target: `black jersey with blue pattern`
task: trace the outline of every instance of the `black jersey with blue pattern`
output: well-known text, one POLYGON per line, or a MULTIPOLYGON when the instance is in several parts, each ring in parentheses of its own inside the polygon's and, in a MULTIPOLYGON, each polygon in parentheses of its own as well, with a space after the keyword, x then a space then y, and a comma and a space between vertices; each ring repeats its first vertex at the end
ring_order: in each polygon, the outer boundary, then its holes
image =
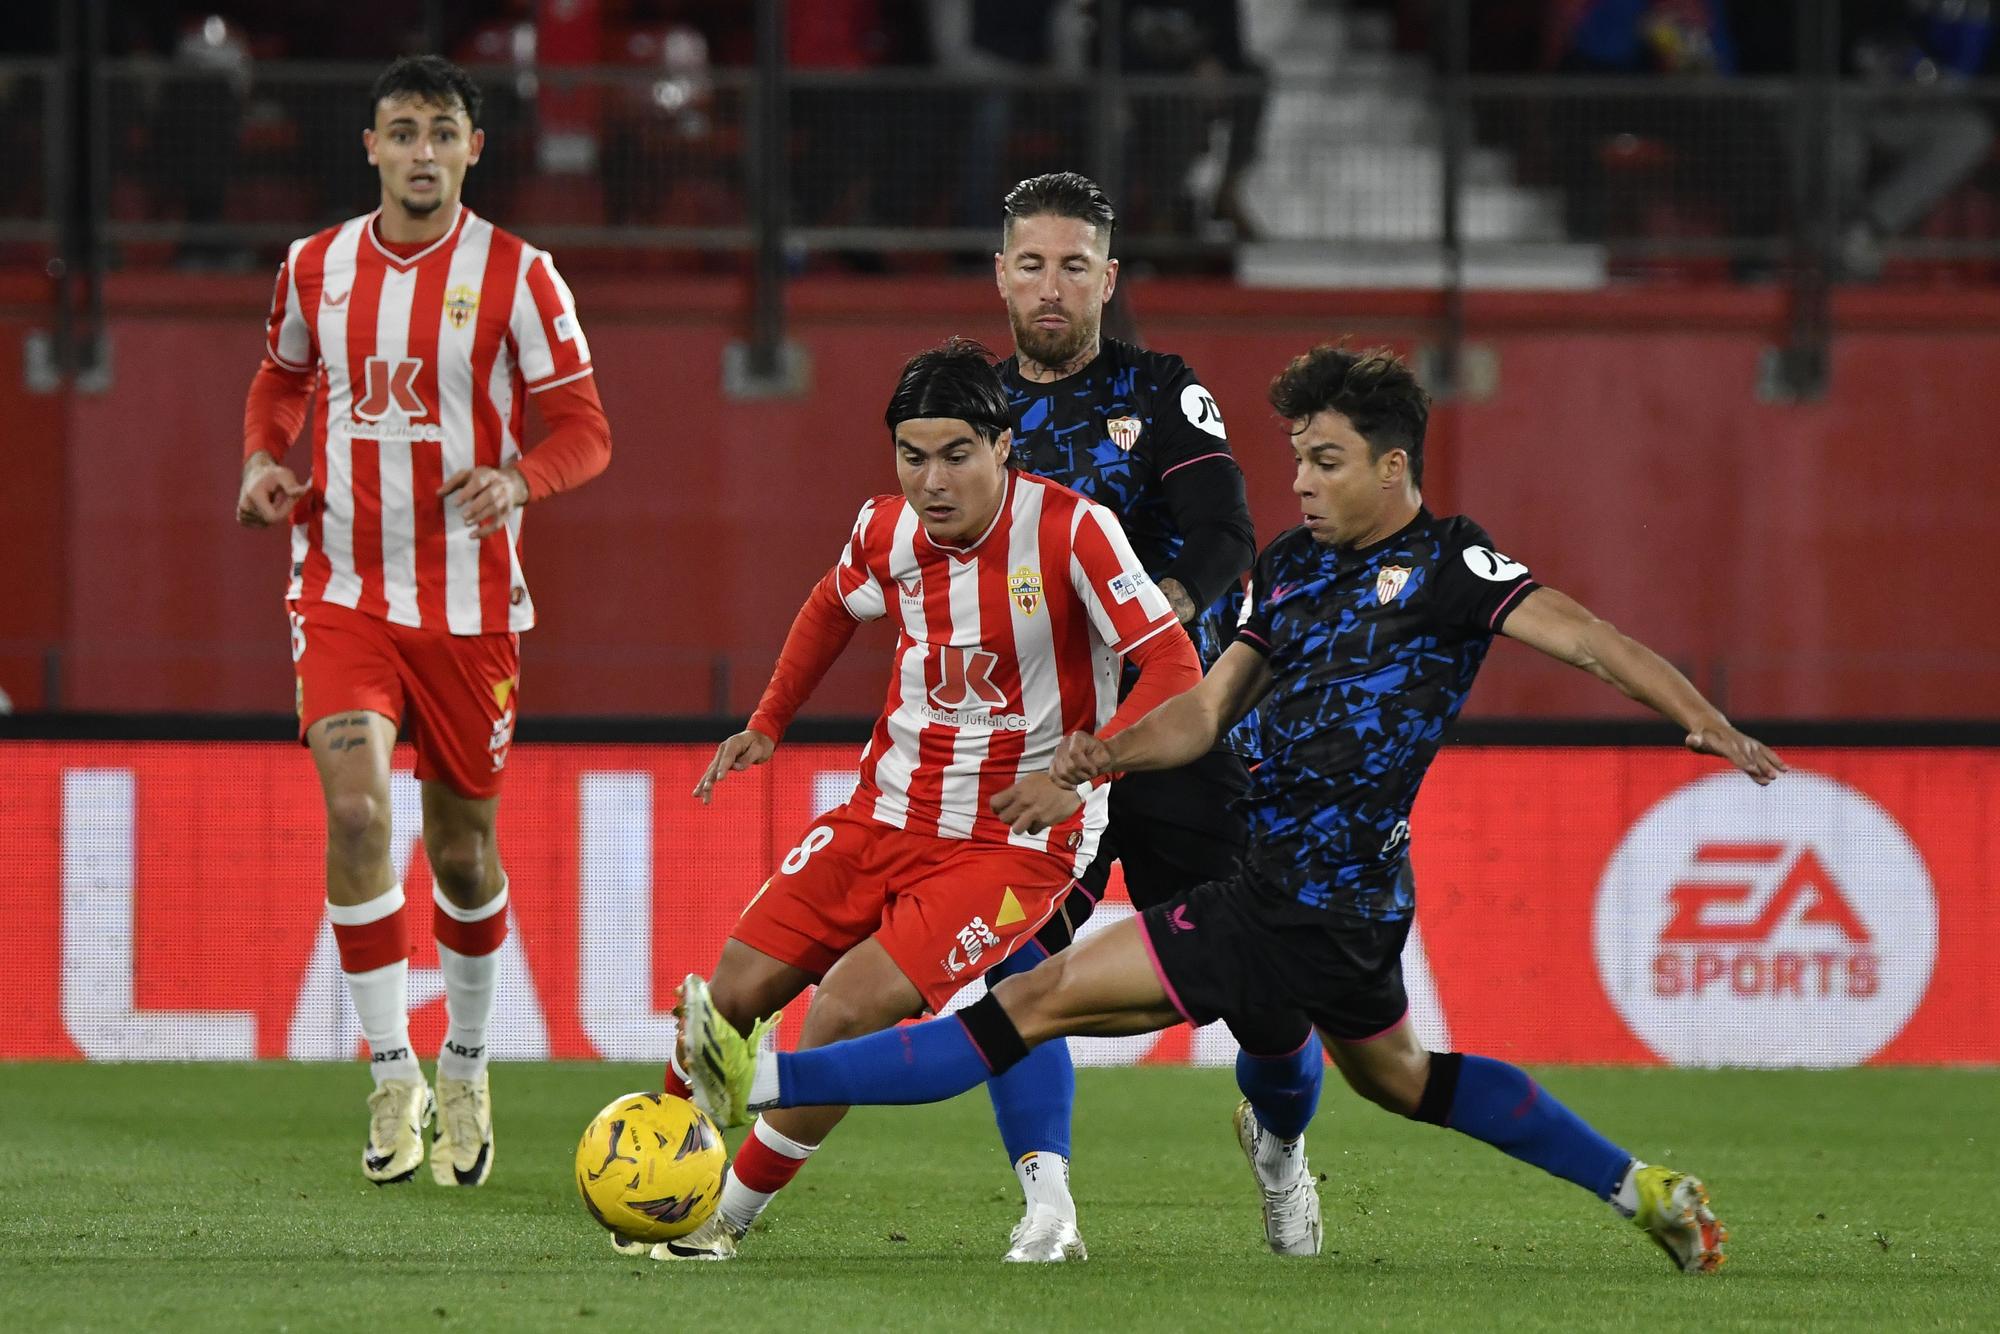
MULTIPOLYGON (((1106 338, 1097 357, 1080 371, 1055 382, 1036 382, 1021 376, 1017 356, 1001 366, 1014 417, 1014 457, 1029 471, 1058 482, 1115 511, 1146 572, 1156 580, 1172 577, 1207 605, 1189 630, 1205 671, 1232 640, 1243 602, 1241 573, 1255 547, 1241 479, 1216 402, 1181 358, 1106 338), (1204 553, 1187 551, 1184 499, 1178 514, 1175 500, 1197 490, 1207 502, 1222 494, 1235 497, 1228 509, 1241 537, 1236 571, 1219 578, 1204 553)), ((1246 719, 1228 738, 1231 748, 1249 755, 1255 737, 1254 719, 1246 719)))
POLYGON ((1254 768, 1244 805, 1250 832, 1246 869, 1259 890, 1314 919, 1328 913, 1374 920, 1398 920, 1414 909, 1411 877, 1400 874, 1409 853, 1409 812, 1446 728, 1460 711, 1493 637, 1535 584, 1525 567, 1494 551, 1484 529, 1462 516, 1439 518, 1422 509, 1407 526, 1381 542, 1348 551, 1321 544, 1303 526, 1280 535, 1260 556, 1252 577, 1252 604, 1237 639, 1265 657, 1273 682, 1259 703, 1261 764, 1254 768))

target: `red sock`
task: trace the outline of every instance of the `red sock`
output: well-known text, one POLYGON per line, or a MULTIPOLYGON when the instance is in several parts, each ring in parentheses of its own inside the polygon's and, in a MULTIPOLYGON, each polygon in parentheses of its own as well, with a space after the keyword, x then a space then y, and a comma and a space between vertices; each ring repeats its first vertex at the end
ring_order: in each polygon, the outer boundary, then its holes
POLYGON ((678 1068, 676 1058, 670 1058, 663 1071, 663 1092, 669 1096, 687 1099, 691 1097, 691 1086, 678 1068))
POLYGON ((799 1145, 769 1128, 761 1119, 739 1149, 732 1171, 744 1187, 762 1194, 774 1193, 790 1182, 800 1169, 814 1146, 799 1145), (767 1138, 778 1140, 778 1147, 766 1142, 767 1138))
POLYGON ((327 912, 334 933, 343 972, 350 974, 366 973, 408 958, 410 952, 407 920, 401 888, 399 884, 385 894, 358 905, 328 905, 327 912))

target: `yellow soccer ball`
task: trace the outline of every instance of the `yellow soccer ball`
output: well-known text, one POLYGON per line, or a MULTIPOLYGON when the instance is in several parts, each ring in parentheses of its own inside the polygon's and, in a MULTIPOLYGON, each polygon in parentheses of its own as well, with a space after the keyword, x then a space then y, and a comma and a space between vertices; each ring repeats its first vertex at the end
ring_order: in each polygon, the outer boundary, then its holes
POLYGON ((687 1100, 661 1093, 626 1094, 605 1107, 584 1130, 575 1158, 577 1188, 587 1210, 598 1223, 617 1234, 653 1243, 679 1237, 696 1230, 717 1209, 727 1154, 719 1130, 703 1112, 687 1100))

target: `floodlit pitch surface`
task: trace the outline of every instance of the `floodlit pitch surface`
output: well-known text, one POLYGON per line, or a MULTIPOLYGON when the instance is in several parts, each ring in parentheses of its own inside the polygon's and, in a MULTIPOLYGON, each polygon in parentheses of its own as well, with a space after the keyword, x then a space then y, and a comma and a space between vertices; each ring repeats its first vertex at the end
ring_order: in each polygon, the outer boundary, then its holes
POLYGON ((1775 1073, 1538 1069, 1546 1086, 1638 1153, 1703 1174, 1733 1238, 1720 1276, 1684 1278, 1638 1233, 1579 1191, 1462 1137, 1389 1117, 1331 1081, 1309 1142, 1323 1197, 1327 1252, 1316 1260, 1281 1260, 1264 1252, 1254 1193, 1230 1130, 1235 1088, 1226 1070, 1084 1070, 1080 1080, 1075 1186, 1091 1260, 1047 1269, 1000 1265, 1019 1199, 979 1093, 933 1109, 865 1109, 849 1119, 728 1265, 659 1264, 617 1257, 579 1205, 570 1177, 574 1141, 591 1114, 617 1093, 652 1086, 653 1068, 604 1064, 497 1067, 498 1164, 486 1188, 447 1191, 429 1178, 378 1190, 358 1174, 367 1075, 361 1066, 0 1065, 0 1329, 479 1329, 807 1330, 1465 1328, 2000 1328, 2000 1265, 1991 1213, 2000 1178, 2000 1072, 1913 1069, 1775 1073))

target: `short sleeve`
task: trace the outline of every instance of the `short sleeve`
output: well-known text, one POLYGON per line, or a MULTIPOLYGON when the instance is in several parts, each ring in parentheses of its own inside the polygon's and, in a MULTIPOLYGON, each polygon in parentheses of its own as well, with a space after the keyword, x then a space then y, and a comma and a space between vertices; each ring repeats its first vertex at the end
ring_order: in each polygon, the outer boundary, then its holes
POLYGON ((520 368, 528 393, 536 393, 592 374, 590 350, 576 313, 574 296, 556 270, 548 253, 524 247, 525 265, 516 294, 509 331, 517 349, 520 368))
POLYGON ((1072 540, 1071 581, 1099 637, 1121 655, 1178 622, 1165 596, 1145 571, 1116 517, 1105 507, 1086 502, 1079 505, 1072 540))
POLYGON ((1433 597, 1439 619, 1451 627, 1483 634, 1498 634, 1507 616, 1536 585, 1526 566, 1495 549, 1489 536, 1475 524, 1468 522, 1453 526, 1441 546, 1433 597))
POLYGON ((1219 405, 1212 394, 1202 385, 1191 368, 1175 359, 1170 365, 1173 373, 1162 378, 1153 407, 1153 455, 1160 479, 1198 465, 1236 468, 1219 405))
POLYGON ((1269 591, 1273 585, 1272 575, 1274 544, 1261 553, 1253 566, 1244 595, 1233 642, 1242 642, 1267 658, 1272 650, 1271 638, 1272 634, 1268 608, 1269 591))
POLYGON ((863 505, 833 572, 837 590, 846 609, 857 621, 868 621, 881 618, 887 611, 887 594, 870 552, 878 509, 878 500, 872 499, 863 505))
POLYGON ((267 326, 267 353, 275 364, 292 371, 312 370, 315 360, 312 330, 303 314, 294 271, 304 242, 294 242, 278 271, 267 326))

